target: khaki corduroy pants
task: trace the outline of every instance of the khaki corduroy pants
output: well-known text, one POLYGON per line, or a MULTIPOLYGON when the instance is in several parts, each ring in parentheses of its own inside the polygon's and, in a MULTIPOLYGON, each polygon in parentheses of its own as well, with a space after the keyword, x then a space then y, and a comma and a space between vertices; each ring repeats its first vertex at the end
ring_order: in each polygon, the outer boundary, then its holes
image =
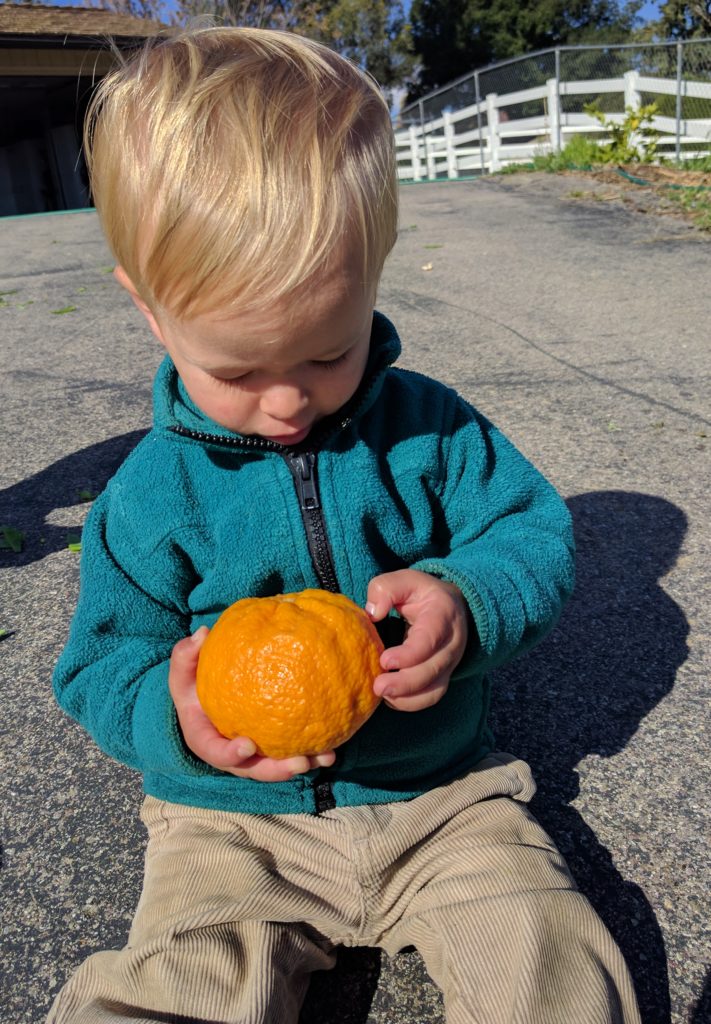
POLYGON ((639 1017, 629 975, 617 946, 585 898, 577 892, 562 857, 524 805, 535 791, 528 766, 506 754, 488 757, 469 775, 410 802, 336 809, 318 816, 298 815, 260 816, 209 811, 146 798, 142 814, 149 833, 144 887, 126 948, 91 956, 59 994, 48 1019, 49 1024, 155 1024, 295 1024, 311 971, 332 967, 337 944, 383 947, 390 955, 411 944, 421 952, 429 973, 442 990, 448 1024, 638 1024, 639 1017))

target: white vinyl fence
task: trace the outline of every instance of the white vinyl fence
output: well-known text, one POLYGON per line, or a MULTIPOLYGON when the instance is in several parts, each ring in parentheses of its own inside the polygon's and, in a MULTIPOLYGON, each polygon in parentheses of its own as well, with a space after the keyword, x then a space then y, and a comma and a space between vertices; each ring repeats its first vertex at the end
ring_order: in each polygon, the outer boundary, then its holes
POLYGON ((416 181, 440 178, 456 178, 494 172, 508 165, 529 162, 537 155, 561 150, 576 132, 605 142, 607 129, 582 108, 593 101, 610 121, 623 121, 626 108, 636 109, 655 101, 659 108, 652 125, 662 134, 657 143, 657 156, 680 159, 711 153, 711 40, 694 42, 692 54, 685 43, 644 47, 562 48, 503 63, 465 77, 408 107, 401 113, 396 134, 399 179, 416 181))

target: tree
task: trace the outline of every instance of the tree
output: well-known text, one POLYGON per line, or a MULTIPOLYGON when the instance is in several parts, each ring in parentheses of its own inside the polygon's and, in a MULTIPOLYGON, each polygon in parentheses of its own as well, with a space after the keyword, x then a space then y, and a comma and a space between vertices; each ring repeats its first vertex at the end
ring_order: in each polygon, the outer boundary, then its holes
POLYGON ((423 64, 418 87, 411 91, 409 99, 448 82, 459 76, 493 62, 558 45, 595 42, 610 43, 628 40, 641 5, 640 0, 623 3, 618 0, 484 0, 414 0, 411 13, 414 50, 423 64))
POLYGON ((385 0, 338 0, 325 15, 321 24, 321 37, 325 43, 372 74, 386 91, 402 85, 412 74, 414 63, 410 26, 405 17, 402 3, 385 0))
POLYGON ((181 23, 197 17, 208 16, 214 19, 217 24, 228 25, 238 25, 291 31, 300 30, 307 34, 315 32, 325 10, 334 4, 317 0, 228 0, 177 0, 176 9, 176 20, 181 23))
POLYGON ((704 37, 711 37, 711 2, 707 0, 669 0, 660 7, 661 19, 654 25, 662 38, 686 39, 704 37))
POLYGON ((169 20, 167 0, 84 0, 82 6, 102 9, 139 18, 165 22, 169 20))
POLYGON ((386 93, 392 95, 410 78, 414 64, 410 31, 401 0, 285 0, 272 2, 249 0, 178 0, 177 19, 180 23, 202 15, 212 16, 218 24, 239 25, 294 31, 323 43, 350 59, 373 75, 386 93))

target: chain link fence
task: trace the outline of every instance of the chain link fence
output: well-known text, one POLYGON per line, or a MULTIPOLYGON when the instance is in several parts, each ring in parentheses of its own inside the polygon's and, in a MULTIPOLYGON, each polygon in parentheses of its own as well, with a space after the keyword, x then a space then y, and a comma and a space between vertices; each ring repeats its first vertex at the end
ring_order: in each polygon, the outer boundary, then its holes
POLYGON ((495 171, 509 163, 529 161, 533 154, 560 150, 576 132, 598 137, 605 129, 585 112, 585 106, 591 103, 613 120, 622 120, 626 109, 656 103, 655 127, 661 132, 659 155, 676 159, 711 153, 711 39, 640 45, 560 47, 497 63, 469 74, 405 107, 395 121, 401 179, 457 176, 495 171))

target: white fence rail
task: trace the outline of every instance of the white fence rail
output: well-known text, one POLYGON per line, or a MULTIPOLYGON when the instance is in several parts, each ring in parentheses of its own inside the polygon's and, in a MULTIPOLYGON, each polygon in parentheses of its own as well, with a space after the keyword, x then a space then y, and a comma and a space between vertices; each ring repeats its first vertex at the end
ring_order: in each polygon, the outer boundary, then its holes
MULTIPOLYGON (((559 151, 578 132, 605 142, 607 130, 600 122, 582 110, 584 103, 598 100, 608 121, 623 121, 626 107, 635 109, 657 100, 660 109, 652 124, 661 134, 656 147, 659 157, 692 157, 711 153, 711 81, 685 80, 678 74, 672 78, 631 69, 620 76, 566 80, 554 76, 533 87, 480 95, 477 82, 477 101, 456 109, 454 89, 441 95, 448 103, 440 103, 440 115, 427 117, 427 106, 421 102, 411 110, 409 125, 395 130, 399 179, 416 181, 439 178, 454 178, 494 172, 512 164, 529 163, 536 155, 559 151)), ((711 43, 708 51, 711 65, 711 43)))

